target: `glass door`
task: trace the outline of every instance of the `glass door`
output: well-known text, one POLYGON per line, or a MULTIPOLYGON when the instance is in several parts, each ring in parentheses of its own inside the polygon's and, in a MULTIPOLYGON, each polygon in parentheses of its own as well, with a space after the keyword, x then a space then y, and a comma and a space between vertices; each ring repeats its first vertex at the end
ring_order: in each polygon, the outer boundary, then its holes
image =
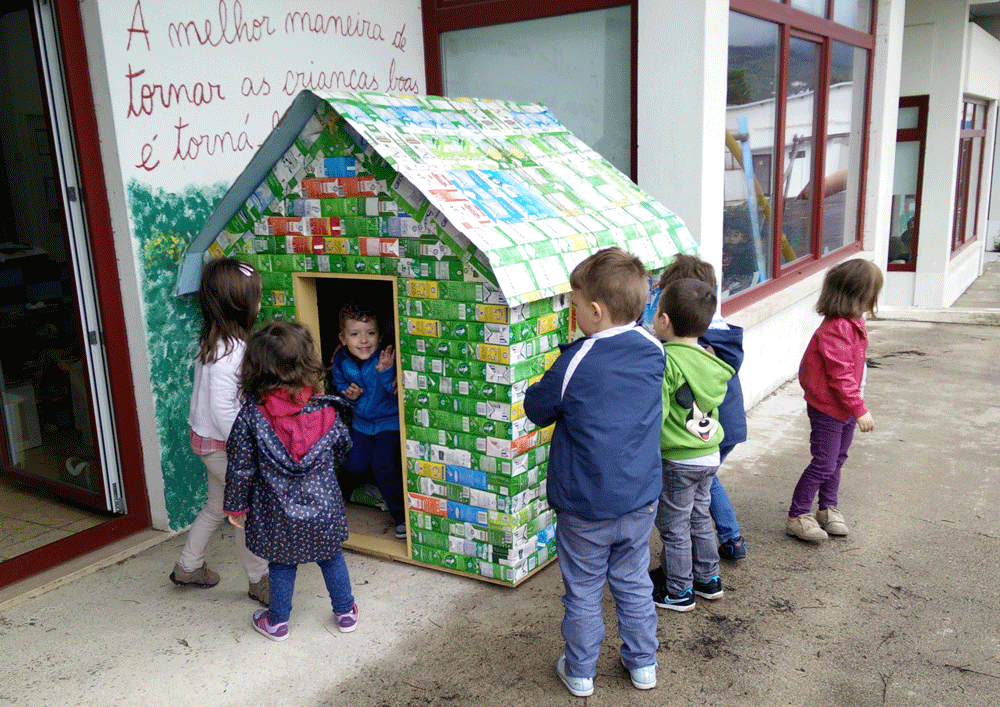
POLYGON ((108 374, 85 214, 82 207, 79 171, 62 67, 53 3, 35 1, 32 8, 0 14, 2 73, 0 84, 3 100, 2 170, 0 189, 7 199, 0 253, 0 333, 6 345, 0 347, 0 401, 3 407, 2 423, 4 475, 78 504, 114 513, 125 512, 108 383, 108 374))

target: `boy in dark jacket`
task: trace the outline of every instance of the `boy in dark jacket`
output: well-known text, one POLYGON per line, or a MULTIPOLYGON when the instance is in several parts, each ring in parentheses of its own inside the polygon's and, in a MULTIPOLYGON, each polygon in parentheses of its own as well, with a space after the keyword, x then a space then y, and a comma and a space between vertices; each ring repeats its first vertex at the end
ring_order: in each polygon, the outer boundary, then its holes
POLYGON ((660 569, 650 574, 664 578, 662 584, 654 582, 653 599, 656 606, 682 612, 695 608, 694 594, 714 601, 724 595, 719 574, 719 558, 709 510, 711 481, 720 463, 719 446, 725 436, 716 412, 724 400, 733 368, 698 345, 698 338, 706 332, 715 312, 717 299, 713 288, 700 280, 686 278, 672 282, 661 294, 654 325, 657 336, 665 341, 666 363, 662 385, 663 421, 660 445, 662 455, 663 487, 659 502, 656 521, 663 543, 660 569))
POLYGON ((662 411, 660 388, 664 364, 663 347, 649 332, 634 323, 643 312, 649 293, 649 280, 641 261, 618 248, 608 248, 593 255, 574 268, 570 281, 578 324, 585 337, 567 346, 542 379, 527 390, 524 403, 526 416, 541 427, 555 423, 548 464, 547 487, 549 504, 557 511, 556 544, 565 587, 562 632, 566 647, 556 666, 558 676, 573 695, 586 696, 593 693, 593 678, 605 630, 600 607, 606 580, 615 599, 622 642, 621 659, 637 689, 650 689, 656 686, 657 617, 652 600, 648 545, 661 485, 659 439, 662 411))
MULTIPOLYGON (((746 416, 741 383, 738 375, 743 359, 743 328, 727 323, 717 311, 708 329, 698 340, 698 344, 730 365, 736 372, 729 381, 725 398, 718 408, 718 419, 726 436, 720 446, 720 466, 737 444, 747 440, 746 416)), ((719 541, 719 557, 730 560, 743 559, 746 555, 746 545, 732 504, 717 475, 712 479, 710 511, 719 541)), ((715 272, 711 264, 693 255, 679 254, 663 272, 659 281, 659 288, 661 292, 673 281, 684 278, 699 279, 716 290, 715 272)))
POLYGON ((352 448, 343 465, 341 480, 346 500, 361 481, 363 474, 370 468, 383 499, 394 520, 396 538, 406 538, 406 524, 403 500, 399 413, 399 403, 395 380, 396 370, 393 346, 381 347, 378 324, 374 314, 353 304, 347 304, 340 311, 340 340, 343 346, 333 357, 332 374, 335 390, 355 404, 351 433, 352 448))

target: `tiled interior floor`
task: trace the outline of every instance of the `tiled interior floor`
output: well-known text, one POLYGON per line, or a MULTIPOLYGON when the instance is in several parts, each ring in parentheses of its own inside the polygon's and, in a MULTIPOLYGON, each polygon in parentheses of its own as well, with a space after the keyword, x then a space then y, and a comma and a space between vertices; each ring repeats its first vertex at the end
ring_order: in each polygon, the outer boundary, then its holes
POLYGON ((104 522, 109 516, 91 511, 83 507, 61 500, 53 495, 7 478, 0 477, 0 561, 10 559, 104 522))

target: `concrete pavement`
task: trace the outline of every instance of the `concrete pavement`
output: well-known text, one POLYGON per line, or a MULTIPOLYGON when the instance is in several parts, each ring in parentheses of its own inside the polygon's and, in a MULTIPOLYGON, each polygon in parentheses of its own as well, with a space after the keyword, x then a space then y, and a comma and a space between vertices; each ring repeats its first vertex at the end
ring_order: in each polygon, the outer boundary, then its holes
MULTIPOLYGON (((737 447, 720 473, 738 512, 750 553, 745 560, 722 566, 725 597, 686 614, 660 613, 659 687, 649 692, 636 692, 618 661, 613 603, 606 597, 604 615, 608 627, 592 698, 571 698, 553 672, 560 650, 561 580, 554 564, 514 590, 404 564, 349 553, 348 562, 362 616, 356 633, 337 633, 318 570, 312 565, 300 569, 289 641, 275 644, 254 633, 248 620, 253 609, 231 541, 217 538, 208 549, 223 582, 209 590, 176 588, 167 577, 186 536, 176 535, 134 554, 123 551, 110 566, 80 568, 79 577, 30 598, 0 603, 0 643, 3 647, 0 704, 23 705, 464 705, 648 704, 653 705, 880 705, 993 707, 1000 696, 1000 516, 996 511, 1000 488, 1000 326, 885 320, 870 322, 868 402, 877 423, 874 433, 857 435, 844 473, 840 506, 852 528, 850 536, 814 546, 784 536, 784 519, 792 488, 808 459, 808 423, 798 384, 792 380, 749 412, 750 441, 737 447)), ((986 272, 1000 283, 1000 264, 986 272)))

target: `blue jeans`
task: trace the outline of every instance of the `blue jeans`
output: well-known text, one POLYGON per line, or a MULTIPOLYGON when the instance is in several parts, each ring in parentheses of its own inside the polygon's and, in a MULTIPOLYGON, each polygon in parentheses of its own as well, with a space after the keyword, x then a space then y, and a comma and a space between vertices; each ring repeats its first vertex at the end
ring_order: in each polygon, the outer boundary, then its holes
POLYGON ((795 517, 811 512, 813 500, 818 495, 818 505, 820 509, 837 506, 841 469, 847 457, 854 433, 856 421, 853 416, 844 421, 840 421, 822 412, 808 404, 807 411, 811 426, 810 445, 812 460, 803 472, 794 490, 788 517, 795 517))
POLYGON ((621 659, 629 670, 650 665, 656 662, 658 620, 652 598, 653 585, 648 573, 649 557, 649 540, 655 513, 654 506, 647 506, 618 518, 600 521, 589 520, 566 512, 558 512, 556 528, 556 546, 565 589, 563 600, 565 611, 561 632, 565 640, 566 674, 575 677, 593 677, 605 631, 601 605, 606 581, 615 600, 619 635, 622 640, 621 659))
POLYGON ((345 500, 349 499, 352 491, 363 482, 363 476, 370 468, 377 486, 396 524, 405 523, 400 440, 400 432, 396 430, 380 432, 373 435, 364 434, 351 429, 352 447, 343 465, 340 477, 345 500))
MULTIPOLYGON (((710 492, 711 499, 709 509, 720 544, 741 536, 741 530, 732 504, 717 475, 713 477, 710 492)), ((723 445, 720 449, 720 465, 736 445, 727 446, 723 445)))
POLYGON ((666 575, 667 592, 677 596, 693 586, 693 581, 708 582, 719 573, 719 559, 715 535, 709 510, 711 481, 718 468, 714 466, 696 466, 677 461, 663 460, 663 486, 657 510, 656 524, 663 542, 661 565, 666 575))
MULTIPOLYGON (((269 622, 273 624, 288 621, 292 606, 292 598, 298 565, 269 562, 270 583, 269 622)), ((317 562, 322 572, 331 601, 334 613, 347 613, 353 608, 354 602, 349 575, 343 551, 331 559, 317 562)))

